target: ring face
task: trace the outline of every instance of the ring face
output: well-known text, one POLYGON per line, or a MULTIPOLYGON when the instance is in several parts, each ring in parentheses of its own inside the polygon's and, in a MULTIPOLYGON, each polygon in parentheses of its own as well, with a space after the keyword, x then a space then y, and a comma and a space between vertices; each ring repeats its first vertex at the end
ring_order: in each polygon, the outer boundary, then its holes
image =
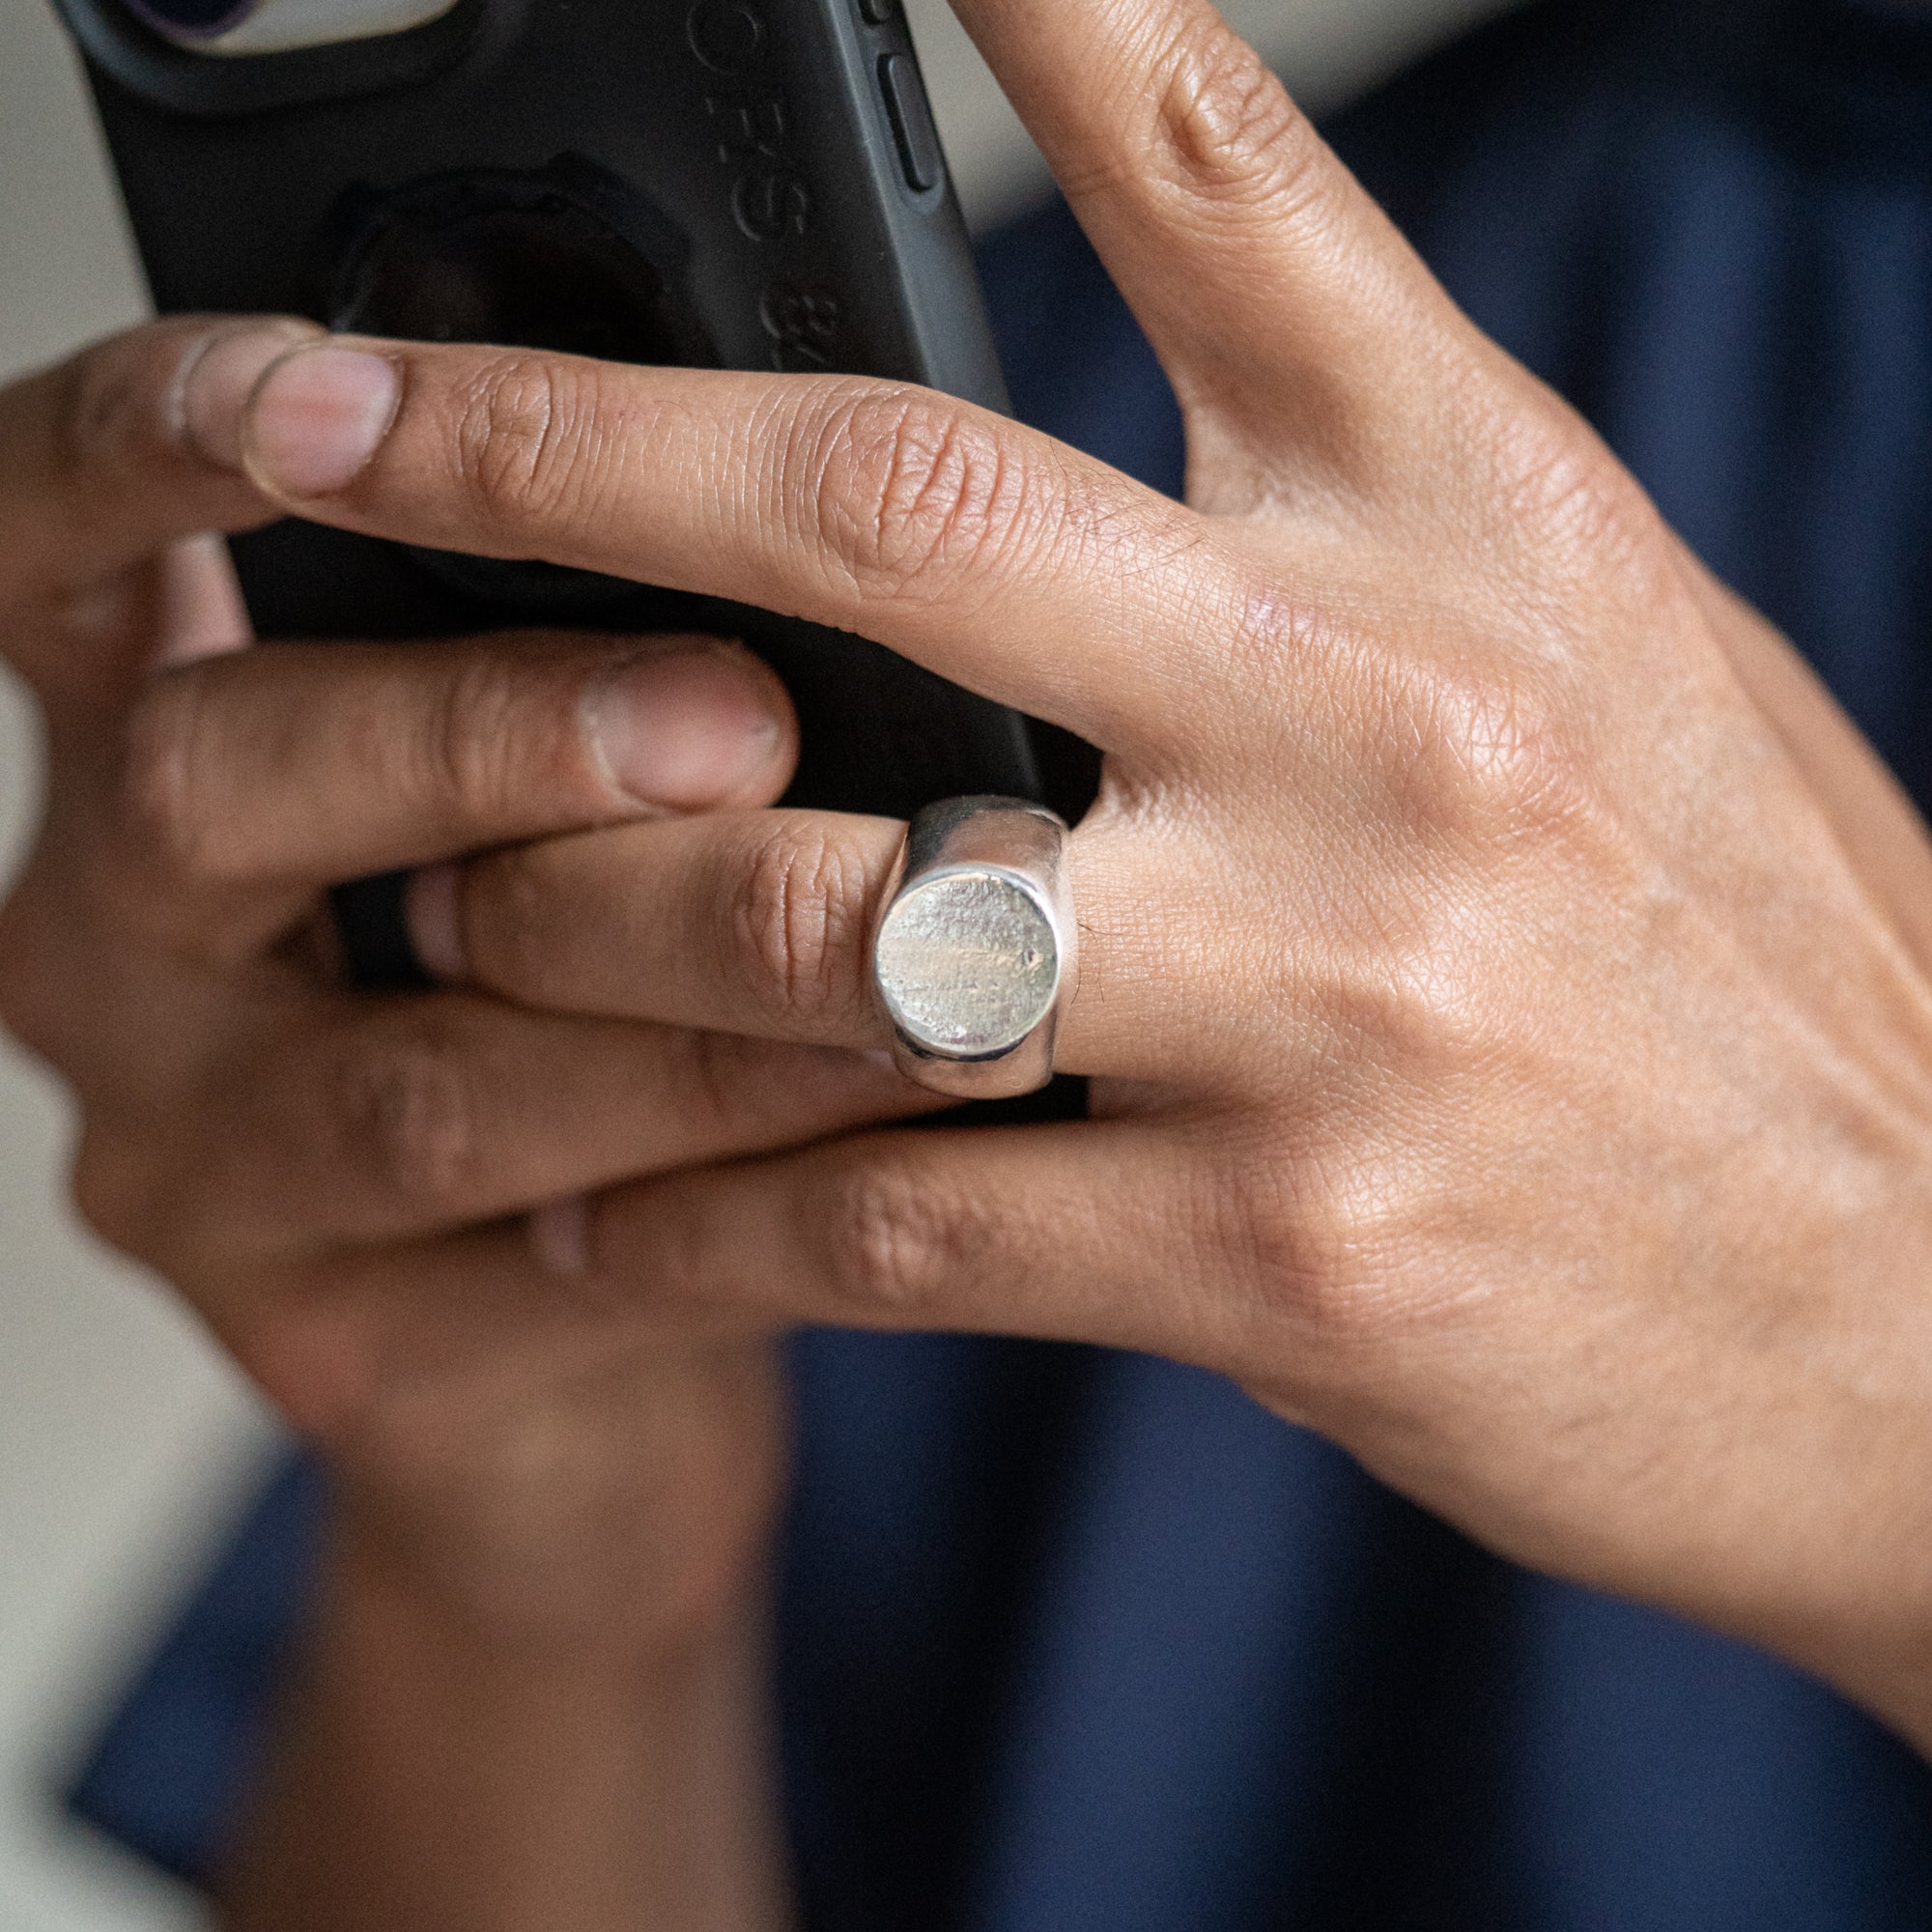
POLYGON ((1010 1097, 1033 1092, 1051 1079, 1056 1024, 1072 985, 1075 931, 1063 862, 1065 827, 1054 814, 1023 800, 965 797, 928 808, 910 826, 896 876, 874 928, 871 954, 873 988, 892 1029, 895 1061, 905 1075, 935 1091, 961 1097, 1010 1097))
POLYGON ((874 954, 876 978, 886 1009, 899 1032, 926 1053, 957 1059, 979 1059, 1009 1053, 1053 1012, 1061 978, 1060 946, 1049 912, 1024 879, 1000 869, 961 867, 926 877, 895 899, 881 924, 874 954))

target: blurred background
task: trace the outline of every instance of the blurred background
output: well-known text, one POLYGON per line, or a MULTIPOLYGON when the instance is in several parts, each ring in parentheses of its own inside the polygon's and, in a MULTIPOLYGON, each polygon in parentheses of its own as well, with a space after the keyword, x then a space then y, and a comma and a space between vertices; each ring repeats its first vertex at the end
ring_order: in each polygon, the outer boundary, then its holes
MULTIPOLYGON (((57 1798, 119 1691, 213 1554, 273 1447, 273 1429, 162 1289, 94 1246, 66 1210, 62 1177, 70 1123, 59 1093, 0 1037, 0 1932, 154 1932, 198 1925, 193 1900, 62 1816, 57 1798)), ((46 0, 0 0, 0 381, 140 317, 145 301, 82 87, 46 0)), ((1226 9, 1316 111, 1334 106, 1502 3, 1498 0, 1235 0, 1226 9)), ((942 0, 908 0, 970 219, 988 227, 1047 190, 1043 166, 942 0)), ((0 886, 10 875, 34 817, 39 755, 31 713, 0 668, 0 886)))

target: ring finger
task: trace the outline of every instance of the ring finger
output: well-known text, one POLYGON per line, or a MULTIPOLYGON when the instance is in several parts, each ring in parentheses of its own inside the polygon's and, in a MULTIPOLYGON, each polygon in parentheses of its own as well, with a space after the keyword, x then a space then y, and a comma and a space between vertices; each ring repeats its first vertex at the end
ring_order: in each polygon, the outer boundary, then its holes
MULTIPOLYGON (((873 1003, 869 973, 870 928, 896 859, 904 828, 892 820, 795 811, 733 812, 558 838, 418 874, 409 896, 417 953, 446 981, 472 983, 530 1007, 845 1048, 883 1048, 889 1034, 873 1003)), ((1212 929, 1207 907, 1189 903, 1207 889, 1196 867, 1163 865, 1163 835, 1103 808, 1069 838, 1067 862, 1080 935, 1079 983, 1059 1034, 1058 1066, 1065 1072, 1158 1080, 1182 1073, 1184 1041, 1159 1021, 1191 973, 1174 935, 1212 929), (1162 918, 1157 924, 1134 913, 1147 896, 1135 884, 1152 874, 1161 878, 1162 918)))

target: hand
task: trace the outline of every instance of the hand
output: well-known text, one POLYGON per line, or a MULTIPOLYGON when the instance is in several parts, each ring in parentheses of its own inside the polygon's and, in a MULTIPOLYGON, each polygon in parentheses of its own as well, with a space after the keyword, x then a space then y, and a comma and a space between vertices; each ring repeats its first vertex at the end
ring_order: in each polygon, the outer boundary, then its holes
POLYGON ((277 513, 235 469, 234 419, 250 382, 311 327, 201 320, 144 328, 0 394, 0 643, 44 702, 52 765, 46 823, 0 924, 0 1009, 74 1087, 84 1116, 74 1187, 95 1227, 175 1282, 291 1420, 329 1452, 360 1541, 450 1605, 494 1626, 629 1642, 737 1611, 780 1479, 780 1416, 764 1339, 655 1317, 570 1286, 571 1198, 627 1176, 752 1153, 924 1103, 859 1057, 641 1024, 538 1014, 475 992, 380 998, 346 989, 327 964, 322 892, 332 881, 562 830, 768 802, 793 763, 793 723, 777 681, 744 652, 699 640, 518 636, 397 648, 289 645, 254 650, 218 544, 188 533, 245 528, 277 513), (506 1275, 479 1224, 504 1229, 529 1268, 506 1275))
MULTIPOLYGON (((423 542, 616 570, 845 625, 1105 748, 1103 795, 1070 844, 1084 964, 1061 1065, 1097 1080, 1092 1123, 982 1133, 875 1134, 610 1189, 589 1221, 584 1293, 661 1312, 1073 1336, 1212 1364, 1508 1554, 1773 1643, 1932 1743, 1932 855, 1911 811, 1778 638, 1714 586, 1587 428, 1463 319, 1261 67, 1201 0, 959 0, 1173 374, 1192 440, 1184 508, 1017 426, 931 395, 871 383, 610 368, 544 355, 369 345, 300 351, 268 377, 239 436, 255 481, 305 516, 423 542)), ((423 929, 451 977, 541 1009, 857 1048, 882 1040, 864 986, 864 936, 899 834, 879 821, 741 812, 603 829, 477 860, 418 894, 423 929)), ((506 1279, 529 1262, 498 1236, 506 1279)))

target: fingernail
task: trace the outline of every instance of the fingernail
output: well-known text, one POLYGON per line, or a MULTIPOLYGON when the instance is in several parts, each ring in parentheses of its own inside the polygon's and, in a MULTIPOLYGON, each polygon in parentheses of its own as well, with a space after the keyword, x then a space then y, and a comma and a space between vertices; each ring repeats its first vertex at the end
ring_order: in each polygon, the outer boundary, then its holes
POLYGON ((375 354, 327 345, 296 352, 271 367, 254 390, 241 436, 249 469, 268 490, 296 498, 326 496, 346 488, 363 469, 390 428, 400 394, 400 379, 391 361, 375 354))
POLYGON ((540 1208, 528 1215, 527 1230, 531 1247, 540 1265, 550 1274, 566 1278, 582 1277, 589 1270, 587 1204, 581 1196, 540 1208))
POLYGON ((412 875, 405 890, 405 916, 411 942, 419 964, 433 979, 447 982, 462 981, 469 971, 461 926, 458 867, 445 864, 419 868, 412 875))
POLYGON ((656 653, 635 659, 593 682, 585 696, 587 735, 613 787, 635 799, 673 810, 701 808, 729 800, 771 771, 783 728, 774 711, 775 684, 751 659, 731 651, 700 648, 656 653))
POLYGON ((203 457, 221 468, 238 470, 242 468, 242 419, 246 402, 257 381, 273 362, 322 332, 312 326, 290 320, 242 327, 214 337, 185 365, 175 413, 185 437, 203 457))

